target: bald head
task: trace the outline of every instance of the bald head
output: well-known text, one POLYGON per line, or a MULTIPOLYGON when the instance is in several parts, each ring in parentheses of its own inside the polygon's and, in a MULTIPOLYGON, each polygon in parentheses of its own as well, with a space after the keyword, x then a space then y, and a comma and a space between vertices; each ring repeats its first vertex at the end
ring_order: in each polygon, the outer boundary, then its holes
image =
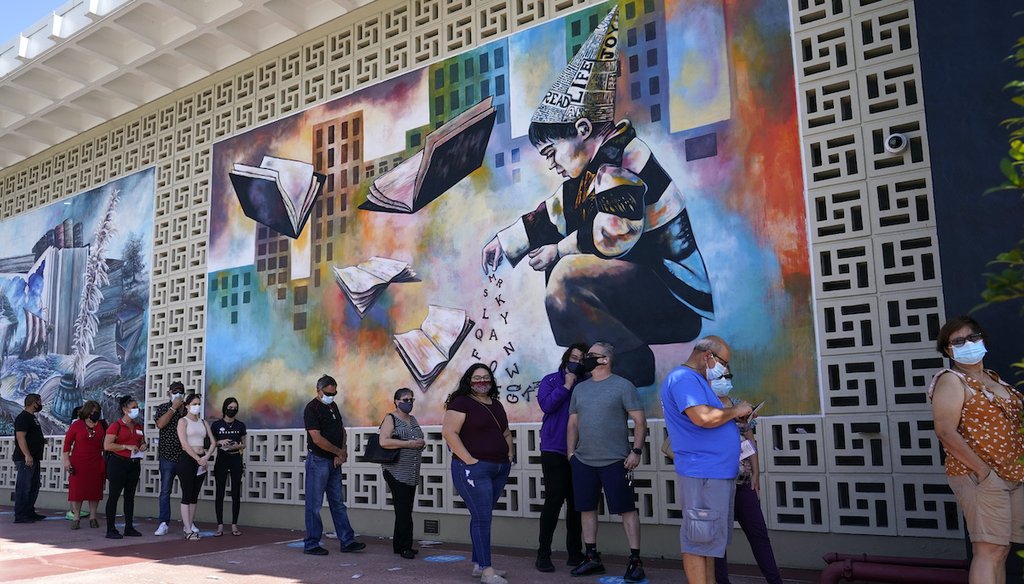
POLYGON ((704 374, 709 368, 714 366, 715 361, 721 362, 726 367, 731 359, 731 349, 726 341, 720 337, 715 335, 709 335, 698 340, 694 346, 686 365, 704 374))

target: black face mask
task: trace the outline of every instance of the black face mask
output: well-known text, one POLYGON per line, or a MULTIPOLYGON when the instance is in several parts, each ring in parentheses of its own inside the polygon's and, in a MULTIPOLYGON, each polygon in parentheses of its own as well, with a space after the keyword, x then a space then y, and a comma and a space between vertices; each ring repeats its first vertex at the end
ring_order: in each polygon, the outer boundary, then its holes
POLYGON ((578 362, 568 362, 565 368, 566 372, 577 376, 582 373, 582 364, 578 362))
POLYGON ((226 417, 234 417, 238 414, 238 409, 236 408, 233 408, 225 410, 225 413, 226 417))
POLYGON ((101 416, 101 412, 99 411, 94 411, 90 416, 90 420, 94 422, 98 422, 100 420, 101 416))
POLYGON ((582 360, 581 365, 580 373, 583 374, 588 373, 594 369, 599 365, 599 358, 587 356, 582 360))
POLYGON ((43 407, 42 403, 40 402, 36 402, 33 407, 34 413, 38 413, 42 411, 43 407))

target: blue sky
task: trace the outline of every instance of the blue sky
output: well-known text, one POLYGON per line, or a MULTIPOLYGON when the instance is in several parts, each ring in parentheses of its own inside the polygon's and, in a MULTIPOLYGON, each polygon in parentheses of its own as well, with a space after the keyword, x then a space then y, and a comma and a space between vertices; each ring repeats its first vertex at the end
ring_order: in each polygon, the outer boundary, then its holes
POLYGON ((0 12, 4 15, 0 20, 0 44, 4 44, 70 0, 0 0, 0 12))

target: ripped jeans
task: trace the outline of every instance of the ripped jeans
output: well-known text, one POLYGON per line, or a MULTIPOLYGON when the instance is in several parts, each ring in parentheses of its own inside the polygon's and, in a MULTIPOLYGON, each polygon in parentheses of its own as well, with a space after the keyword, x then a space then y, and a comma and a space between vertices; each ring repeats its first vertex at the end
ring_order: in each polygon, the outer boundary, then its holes
POLYGON ((453 456, 451 469, 454 486, 463 500, 471 515, 470 528, 473 561, 482 568, 491 567, 491 534, 492 512, 503 491, 511 469, 510 462, 499 463, 481 460, 472 465, 467 465, 453 456))

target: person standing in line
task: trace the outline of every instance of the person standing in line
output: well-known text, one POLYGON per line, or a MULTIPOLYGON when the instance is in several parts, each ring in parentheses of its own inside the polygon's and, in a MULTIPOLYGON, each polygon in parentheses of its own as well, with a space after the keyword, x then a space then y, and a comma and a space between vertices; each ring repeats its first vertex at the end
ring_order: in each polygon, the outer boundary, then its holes
POLYGON ((139 403, 131 396, 126 395, 119 398, 119 408, 122 415, 118 420, 108 426, 104 441, 104 450, 112 453, 107 462, 108 496, 105 509, 107 526, 106 539, 121 539, 125 536, 138 537, 143 535, 134 528, 134 499, 141 472, 141 460, 149 445, 145 442, 143 426, 138 422, 140 415, 139 403), (123 491, 124 497, 124 511, 125 523, 123 535, 117 531, 115 524, 117 505, 123 491))
POLYGON ((215 508, 218 525, 214 537, 223 536, 223 509, 227 480, 230 475, 231 487, 232 513, 231 534, 238 537, 242 534, 238 527, 244 466, 243 453, 245 448, 246 428, 245 424, 236 418, 239 410, 239 402, 233 397, 229 397, 222 403, 222 418, 210 425, 217 448, 217 452, 214 470, 216 486, 215 508))
POLYGON ((566 455, 567 433, 570 400, 574 386, 582 379, 581 362, 588 346, 582 343, 573 343, 564 353, 557 371, 544 377, 539 385, 537 399, 543 414, 540 436, 541 463, 543 475, 545 498, 540 519, 539 542, 535 567, 540 572, 553 572, 555 568, 551 561, 551 545, 563 502, 566 506, 566 550, 568 554, 567 565, 575 567, 583 562, 581 515, 576 509, 572 492, 571 466, 566 455))
POLYGON ((14 419, 16 443, 12 457, 16 467, 15 500, 15 516, 14 523, 31 523, 46 518, 35 511, 35 505, 41 484, 41 463, 45 443, 45 439, 36 415, 42 411, 42 397, 36 393, 28 393, 23 400, 24 408, 14 419))
POLYGON ((178 437, 177 430, 178 421, 182 418, 184 410, 184 386, 179 380, 171 383, 168 390, 169 401, 158 406, 154 413, 154 422, 159 432, 157 447, 159 464, 160 480, 158 527, 154 534, 158 536, 167 535, 171 514, 170 499, 176 473, 177 463, 182 454, 182 447, 178 437))
POLYGON ((491 530, 494 507, 501 495, 508 478, 514 453, 511 433, 505 411, 501 404, 498 387, 489 368, 481 363, 475 363, 468 368, 461 378, 457 389, 448 396, 442 427, 442 434, 452 453, 451 471, 454 485, 470 513, 470 532, 474 567, 471 575, 483 584, 506 584, 505 571, 493 568, 491 556, 491 530))
POLYGON ((415 417, 411 415, 415 400, 413 390, 406 388, 399 388, 395 393, 393 399, 396 408, 383 419, 379 431, 379 440, 381 447, 388 449, 400 449, 399 458, 395 463, 383 464, 383 474, 391 492, 395 513, 395 521, 393 535, 393 552, 406 559, 414 559, 419 550, 413 548, 414 525, 412 516, 421 463, 422 451, 425 446, 424 434, 415 417))
POLYGON ((636 508, 631 473, 639 465, 646 436, 647 423, 639 393, 630 381, 613 373, 614 348, 610 343, 599 342, 591 346, 583 361, 584 369, 591 372, 590 378, 578 384, 572 392, 567 430, 567 452, 572 468, 572 479, 576 507, 580 511, 586 555, 584 561, 571 571, 571 576, 585 576, 605 573, 605 567, 597 548, 598 521, 597 512, 603 489, 608 513, 620 514, 630 550, 623 582, 640 582, 646 578, 640 554, 641 537, 639 516, 636 508), (634 437, 630 445, 628 419, 634 421, 634 437))
POLYGON ((728 373, 731 348, 718 336, 709 336, 698 340, 686 362, 668 374, 662 384, 661 393, 662 406, 672 448, 677 479, 677 495, 684 519, 680 529, 681 555, 687 582, 694 584, 715 584, 714 558, 724 557, 732 533, 734 500, 740 457, 740 431, 734 420, 748 417, 753 411, 746 401, 726 406, 709 385, 728 373))
POLYGON ((306 405, 304 411, 304 425, 306 430, 308 451, 305 463, 305 526, 304 553, 311 555, 326 555, 330 553, 319 544, 323 533, 323 523, 320 515, 325 495, 340 545, 340 551, 344 553, 357 552, 365 548, 366 544, 356 540, 347 512, 341 466, 348 459, 346 431, 339 408, 334 402, 338 392, 338 385, 334 378, 324 374, 318 380, 316 386, 317 396, 306 405))
POLYGON ((71 503, 73 516, 71 529, 76 530, 80 528, 82 501, 88 501, 90 509, 89 527, 99 528, 97 516, 99 502, 102 498, 106 466, 102 455, 104 438, 103 428, 100 422, 101 413, 99 404, 95 401, 90 400, 78 409, 78 419, 71 424, 65 436, 63 447, 64 468, 68 475, 69 488, 68 499, 71 503))
POLYGON ((213 445, 214 437, 208 422, 201 418, 202 408, 201 397, 193 392, 184 399, 187 414, 179 420, 177 428, 178 438, 182 445, 183 455, 179 457, 176 471, 181 489, 181 513, 185 540, 194 541, 200 539, 199 529, 194 523, 198 497, 207 474, 208 466, 213 450, 206 447, 207 440, 213 445))

